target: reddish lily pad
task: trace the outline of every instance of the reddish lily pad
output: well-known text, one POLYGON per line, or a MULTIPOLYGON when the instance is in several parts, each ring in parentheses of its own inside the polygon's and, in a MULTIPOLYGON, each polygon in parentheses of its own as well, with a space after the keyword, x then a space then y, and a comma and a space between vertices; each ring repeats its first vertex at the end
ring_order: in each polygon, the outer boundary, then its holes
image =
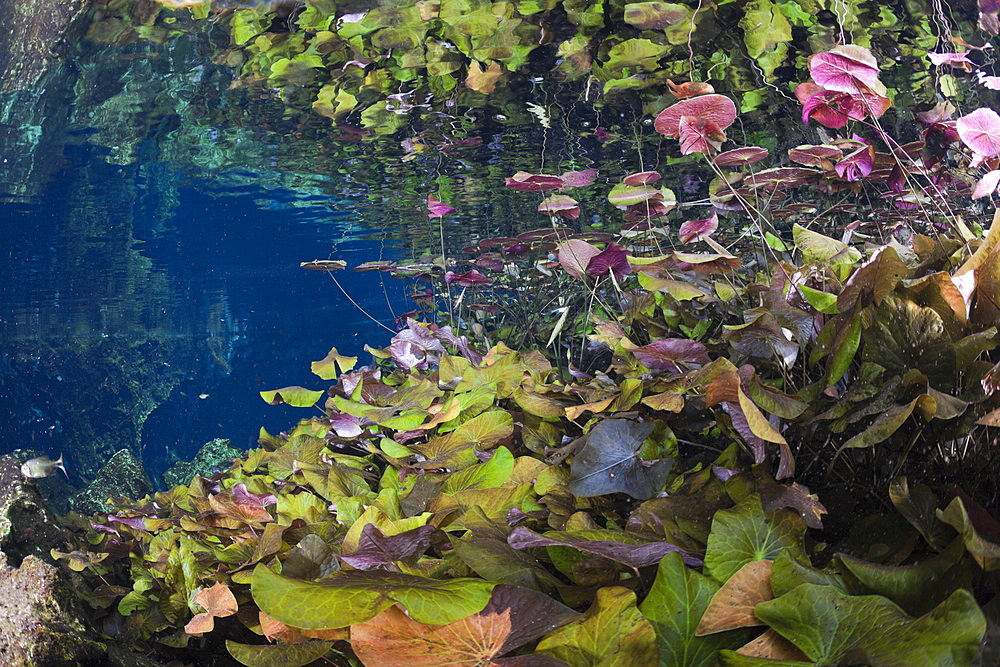
POLYGON ((769 155, 769 151, 761 147, 752 146, 733 149, 717 155, 714 159, 715 165, 728 167, 735 166, 742 166, 759 162, 764 159, 769 155))
POLYGON ((657 171, 645 171, 631 174, 625 177, 622 182, 624 185, 631 186, 639 186, 653 183, 659 180, 661 176, 657 171))
POLYGON ((711 215, 706 219, 700 220, 689 220, 682 223, 679 232, 679 236, 682 243, 689 243, 693 241, 702 240, 712 235, 718 228, 718 215, 713 211, 711 215))
POLYGON ((564 183, 563 179, 557 176, 541 174, 533 174, 522 171, 518 171, 511 177, 506 178, 505 183, 506 187, 521 191, 530 191, 534 192, 557 189, 563 187, 564 183))
POLYGON ((714 88, 711 84, 700 82, 687 82, 679 84, 675 84, 672 80, 667 79, 667 84, 670 89, 671 94, 680 99, 685 99, 699 95, 711 94, 715 92, 714 88))
POLYGON ((579 204, 576 200, 566 195, 556 194, 548 197, 540 203, 537 210, 542 213, 553 216, 561 216, 572 220, 579 218, 581 212, 579 204))

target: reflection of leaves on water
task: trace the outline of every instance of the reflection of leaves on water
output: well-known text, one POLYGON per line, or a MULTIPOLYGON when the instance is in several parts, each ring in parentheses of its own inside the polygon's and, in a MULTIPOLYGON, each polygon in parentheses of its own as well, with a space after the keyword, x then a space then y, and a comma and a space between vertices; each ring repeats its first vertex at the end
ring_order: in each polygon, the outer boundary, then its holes
POLYGON ((639 423, 623 419, 606 419, 594 427, 572 462, 569 489, 575 495, 585 497, 621 492, 638 499, 647 499, 661 491, 674 459, 662 459, 650 464, 639 458, 638 453, 647 437, 652 433, 654 426, 653 422, 639 423))

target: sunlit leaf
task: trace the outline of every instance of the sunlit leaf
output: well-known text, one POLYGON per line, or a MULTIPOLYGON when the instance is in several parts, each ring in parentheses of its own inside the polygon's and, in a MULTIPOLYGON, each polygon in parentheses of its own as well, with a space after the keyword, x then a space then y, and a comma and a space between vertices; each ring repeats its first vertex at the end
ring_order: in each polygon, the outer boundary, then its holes
POLYGON ((689 243, 693 241, 701 240, 715 233, 718 228, 718 215, 713 211, 709 218, 701 220, 689 220, 682 223, 679 232, 679 238, 682 243, 689 243))
POLYGON ((660 2, 637 2, 625 4, 624 17, 625 22, 641 30, 662 30, 688 19, 692 13, 690 8, 681 4, 671 4, 660 2))
POLYGON ((728 127, 735 121, 737 114, 735 105, 731 99, 725 96, 716 94, 709 94, 682 100, 660 112, 654 122, 654 127, 659 133, 669 137, 680 137, 682 117, 687 116, 703 121, 710 122, 722 130, 728 127))
POLYGON ((837 91, 851 94, 873 92, 881 95, 885 93, 885 88, 878 79, 879 70, 877 61, 868 49, 854 44, 837 46, 830 51, 813 55, 809 60, 810 73, 817 84, 828 90, 837 91))
POLYGON ((455 212, 457 210, 441 202, 433 195, 428 195, 427 202, 428 218, 440 218, 455 212))
POLYGON ((561 188, 564 184, 563 180, 557 176, 539 174, 537 175, 522 171, 518 171, 511 177, 506 177, 506 186, 515 190, 536 192, 541 191, 561 188))
POLYGON ((630 174, 624 178, 622 182, 624 185, 633 187, 655 183, 657 181, 661 178, 660 173, 655 171, 645 171, 636 173, 630 174))
POLYGON ((291 579, 275 573, 263 565, 258 565, 253 572, 252 591, 254 600, 265 613, 288 625, 309 629, 339 628, 369 620, 397 602, 404 607, 411 618, 421 623, 438 624, 450 623, 480 611, 488 602, 494 583, 475 579, 461 578, 438 580, 387 571, 356 571, 335 574, 319 583, 291 579))
POLYGON ((556 215, 564 217, 571 220, 576 219, 580 216, 580 207, 578 202, 574 199, 566 195, 556 194, 548 197, 541 202, 538 207, 539 212, 549 215, 556 215))
POLYGON ((300 386, 293 386, 280 389, 260 392, 261 397, 268 403, 272 405, 276 405, 284 403, 296 407, 312 407, 326 393, 323 391, 315 391, 306 389, 300 386))
POLYGON ((754 146, 733 149, 717 155, 712 159, 717 166, 743 166, 759 162, 764 159, 769 155, 769 151, 765 148, 754 146))
POLYGON ((478 613, 449 624, 425 625, 412 620, 397 606, 390 607, 372 620, 351 626, 352 647, 365 664, 371 666, 410 665, 427 667, 449 665, 473 667, 492 663, 493 659, 579 617, 576 613, 546 596, 529 590, 512 586, 497 586, 487 607, 478 613))
POLYGON ((595 601, 583 618, 545 636, 536 648, 537 652, 563 660, 576 667, 594 666, 611 667, 630 667, 655 664, 657 659, 656 637, 652 626, 636 607, 636 597, 634 592, 620 587, 606 587, 598 590, 595 601))
POLYGON ((585 280, 586 271, 591 259, 601 252, 598 248, 582 240, 571 239, 563 242, 558 246, 558 256, 560 264, 569 274, 578 279, 585 280))
POLYGON ((467 74, 465 82, 466 87, 479 93, 488 94, 492 93, 496 87, 503 73, 502 67, 500 62, 496 60, 491 60, 485 71, 478 60, 473 59, 469 64, 467 68, 467 74))
POLYGON ((348 357, 340 354, 335 346, 329 352, 323 360, 312 362, 311 367, 312 372, 325 380, 332 380, 337 377, 338 369, 340 373, 345 373, 351 371, 357 363, 358 357, 348 357))
POLYGON ((995 110, 987 108, 979 108, 967 115, 957 119, 956 128, 962 142, 976 153, 985 157, 992 157, 1000 155, 1000 117, 995 110))

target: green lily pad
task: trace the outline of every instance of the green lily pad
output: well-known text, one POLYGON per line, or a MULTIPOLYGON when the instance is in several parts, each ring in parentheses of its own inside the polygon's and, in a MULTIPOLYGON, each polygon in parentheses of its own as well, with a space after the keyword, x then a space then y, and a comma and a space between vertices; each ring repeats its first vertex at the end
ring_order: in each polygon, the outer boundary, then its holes
POLYGON ((263 645, 248 645, 226 640, 226 646, 230 654, 239 662, 250 667, 298 667, 312 663, 328 653, 334 642, 324 641, 312 641, 295 644, 263 645))
POLYGON ((720 584, 684 565, 681 555, 677 552, 668 554, 660 561, 657 575, 649 594, 640 606, 640 611, 652 623, 659 645, 660 665, 669 665, 673 667, 713 667, 717 664, 718 650, 726 648, 737 648, 745 643, 750 635, 744 630, 734 630, 701 637, 695 634, 701 618, 720 584))
POLYGON ((890 667, 939 667, 943 665, 970 665, 985 632, 986 621, 970 592, 960 589, 932 611, 918 619, 908 616, 894 603, 882 596, 848 596, 829 586, 803 584, 784 596, 755 606, 755 615, 804 652, 809 659, 819 663, 836 664, 845 657, 853 664, 862 663, 890 667))
POLYGON ((773 560, 786 549, 801 553, 805 525, 798 516, 791 512, 783 510, 768 516, 764 514, 759 496, 751 495, 734 508, 717 512, 714 516, 706 550, 705 563, 706 572, 720 582, 724 582, 744 565, 757 560, 773 560))
POLYGON ((488 602, 495 583, 466 578, 435 580, 401 573, 381 571, 353 571, 334 575, 318 583, 296 580, 275 573, 262 564, 254 569, 251 591, 255 602, 268 615, 290 626, 313 630, 345 627, 371 619, 395 603, 401 604, 415 621, 427 624, 445 624, 454 622, 482 610, 488 602))
POLYGON ((296 407, 312 407, 326 393, 323 391, 315 391, 306 389, 300 386, 292 386, 279 389, 260 392, 261 397, 268 403, 272 405, 276 405, 284 403, 296 407))

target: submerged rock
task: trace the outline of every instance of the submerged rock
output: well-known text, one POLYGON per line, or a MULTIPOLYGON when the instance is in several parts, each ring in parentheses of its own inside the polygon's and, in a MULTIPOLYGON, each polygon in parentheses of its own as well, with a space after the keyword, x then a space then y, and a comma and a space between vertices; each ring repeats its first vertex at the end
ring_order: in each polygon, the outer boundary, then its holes
POLYGON ((122 449, 115 453, 109 461, 101 467, 93 481, 85 488, 71 497, 68 502, 71 509, 82 514, 106 512, 110 509, 107 502, 110 498, 125 497, 131 500, 137 500, 153 492, 149 478, 140 461, 128 450, 122 449))
POLYGON ((204 444, 198 452, 193 460, 189 462, 178 462, 162 474, 163 482, 168 489, 178 485, 188 485, 195 475, 209 476, 219 469, 229 468, 229 463, 232 459, 245 456, 246 452, 231 446, 229 439, 216 438, 204 444))
POLYGON ((99 665, 106 654, 106 646, 88 637, 90 633, 82 621, 83 613, 74 594, 58 568, 30 555, 24 558, 19 567, 8 566, 5 555, 0 554, 0 663, 8 667, 45 667, 61 665, 99 665))
POLYGON ((51 515, 34 481, 23 476, 20 471, 21 462, 12 457, 4 456, 0 458, 0 552, 6 555, 7 564, 16 568, 26 556, 32 556, 48 559, 50 548, 63 548, 62 532, 53 524, 51 515))

